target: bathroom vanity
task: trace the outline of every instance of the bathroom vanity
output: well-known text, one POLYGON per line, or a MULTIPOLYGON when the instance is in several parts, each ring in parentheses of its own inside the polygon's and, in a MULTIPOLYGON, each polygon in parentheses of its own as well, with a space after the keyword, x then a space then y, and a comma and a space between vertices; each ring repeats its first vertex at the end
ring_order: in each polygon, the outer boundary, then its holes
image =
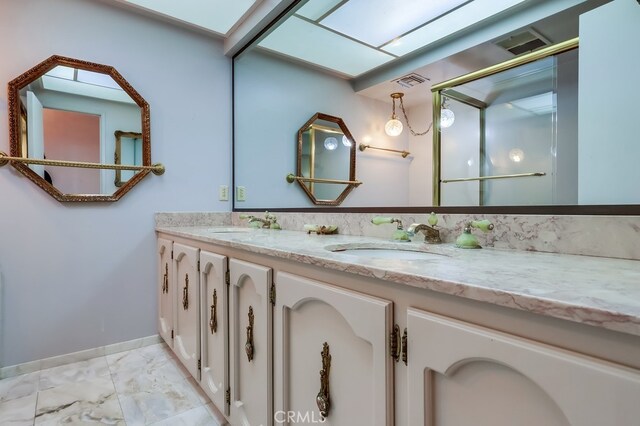
POLYGON ((232 425, 265 425, 321 422, 321 411, 327 424, 338 425, 632 425, 640 419, 640 271, 638 261, 490 249, 462 251, 449 244, 402 243, 401 249, 416 254, 408 260, 385 255, 360 255, 358 249, 386 248, 389 253, 400 246, 381 239, 342 235, 308 235, 302 232, 225 227, 158 227, 159 282, 158 287, 158 328, 162 337, 232 425))

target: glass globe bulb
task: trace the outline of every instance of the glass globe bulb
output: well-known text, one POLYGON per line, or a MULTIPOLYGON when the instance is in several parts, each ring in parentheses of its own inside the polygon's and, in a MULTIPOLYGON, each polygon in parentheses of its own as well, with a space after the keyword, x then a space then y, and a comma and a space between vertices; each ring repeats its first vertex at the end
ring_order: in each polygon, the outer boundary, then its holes
POLYGON ((353 146, 352 145, 352 142, 345 136, 342 137, 342 142, 344 146, 349 147, 353 146))
POLYGON ((441 108, 441 117, 440 122, 441 128, 447 128, 451 126, 454 122, 455 120, 455 114, 451 110, 447 108, 443 108, 442 110, 441 108))
POLYGON ((523 151, 520 149, 516 148, 511 150, 510 150, 508 155, 511 161, 518 163, 524 160, 525 156, 523 151))
POLYGON ((399 135, 402 133, 403 127, 402 123, 394 116, 386 123, 385 128, 385 133, 390 136, 394 137, 399 135))
POLYGON ((338 140, 334 137, 327 137, 324 141, 324 146, 326 149, 331 151, 336 149, 338 146, 338 140))

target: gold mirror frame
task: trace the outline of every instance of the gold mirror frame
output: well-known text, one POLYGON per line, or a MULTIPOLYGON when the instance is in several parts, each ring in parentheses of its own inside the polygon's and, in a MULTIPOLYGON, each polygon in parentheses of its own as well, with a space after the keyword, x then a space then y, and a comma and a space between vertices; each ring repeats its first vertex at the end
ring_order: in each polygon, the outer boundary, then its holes
POLYGON ((349 184, 342 181, 329 182, 331 179, 325 179, 322 183, 347 184, 342 193, 334 200, 327 200, 317 199, 312 191, 307 186, 303 180, 297 179, 298 183, 313 203, 314 205, 333 206, 337 206, 341 204, 347 196, 361 182, 356 182, 356 142, 343 120, 341 118, 318 112, 307 121, 298 131, 297 137, 298 139, 297 158, 296 177, 302 177, 303 133, 317 120, 323 120, 335 123, 339 126, 342 132, 352 143, 350 149, 349 172, 349 184))
MULTIPOLYGON (((19 91, 55 67, 60 65, 109 75, 133 100, 141 110, 143 150, 143 166, 151 166, 150 123, 150 106, 145 100, 114 67, 66 57, 54 55, 24 73, 8 83, 8 93, 10 152, 11 157, 26 157, 22 147, 22 112, 19 91)), ((27 165, 16 161, 11 161, 12 166, 59 202, 116 202, 152 171, 148 169, 140 170, 112 194, 67 194, 63 193, 32 170, 27 165)))

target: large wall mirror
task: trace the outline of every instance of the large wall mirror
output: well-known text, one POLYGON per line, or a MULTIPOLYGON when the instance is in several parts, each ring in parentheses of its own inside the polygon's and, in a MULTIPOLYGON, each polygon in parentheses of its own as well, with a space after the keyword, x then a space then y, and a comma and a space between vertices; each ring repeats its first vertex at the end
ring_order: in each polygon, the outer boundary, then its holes
MULTIPOLYGON (((50 160, 74 163, 110 164, 134 166, 151 166, 149 105, 113 67, 54 55, 23 74, 9 83, 9 95, 11 156, 37 160, 50 160)), ((35 164, 25 164, 15 161, 13 166, 52 196, 60 201, 116 201, 149 173, 148 169, 126 171, 101 168, 88 168, 35 164)))
POLYGON ((487 0, 423 2, 409 10, 402 1, 390 8, 382 2, 301 0, 293 3, 288 11, 234 58, 234 184, 246 187, 247 201, 233 203, 236 210, 317 208, 304 194, 283 182, 281 176, 296 168, 290 148, 299 124, 318 110, 343 118, 357 142, 409 153, 406 157, 383 151, 357 151, 358 178, 366 183, 348 196, 339 208, 382 209, 417 211, 437 205, 443 211, 486 211, 510 213, 589 214, 638 214, 640 202, 640 170, 634 163, 640 152, 635 135, 640 134, 640 120, 634 117, 635 99, 640 98, 640 58, 623 52, 636 49, 634 40, 640 39, 640 7, 635 0, 487 0), (440 114, 434 115, 433 87, 456 78, 578 38, 580 47, 498 75, 443 89, 435 110, 444 107, 456 117, 451 127, 442 128, 440 114), (524 187, 510 187, 518 178, 471 183, 435 183, 434 178, 450 181, 462 178, 530 173, 540 175, 520 179, 524 187), (402 122, 404 130, 393 137, 384 130, 392 115, 402 122), (434 160, 434 131, 440 133, 442 161, 434 160), (614 71, 624 90, 614 89, 608 76, 614 71), (389 95, 402 92, 401 99, 389 95))

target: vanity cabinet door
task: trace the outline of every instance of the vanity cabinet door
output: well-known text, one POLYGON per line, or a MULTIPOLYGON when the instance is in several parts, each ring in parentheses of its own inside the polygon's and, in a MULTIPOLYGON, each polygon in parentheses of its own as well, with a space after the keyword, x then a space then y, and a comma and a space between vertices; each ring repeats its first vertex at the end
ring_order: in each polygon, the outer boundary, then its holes
POLYGON ((569 425, 576 426, 627 425, 636 424, 640 418, 640 372, 557 348, 460 321, 414 309, 408 309, 408 373, 409 417, 414 425, 500 425, 539 426, 569 425))
POLYGON ((328 409, 324 414, 326 425, 393 425, 393 362, 388 348, 389 336, 392 328, 393 308, 392 302, 286 273, 278 273, 276 277, 277 294, 275 307, 274 330, 275 421, 285 423, 319 423, 321 419, 320 406, 326 401, 317 401, 328 397, 328 409))
POLYGON ((158 301, 158 323, 157 325, 159 334, 170 347, 173 347, 173 340, 172 336, 173 326, 174 289, 173 278, 173 261, 171 257, 173 242, 166 239, 159 238, 157 242, 158 266, 158 281, 157 287, 158 301))
POLYGON ((200 251, 201 308, 201 376, 200 385, 211 400, 225 415, 229 415, 229 408, 225 401, 225 394, 228 387, 228 319, 227 310, 228 306, 227 287, 225 278, 227 273, 227 257, 204 251, 200 251))
POLYGON ((233 259, 229 259, 230 276, 229 327, 230 333, 231 389, 230 395, 231 413, 230 425, 268 426, 273 424, 272 407, 272 307, 269 297, 272 280, 272 272, 271 268, 233 259))
POLYGON ((173 247, 174 252, 175 286, 175 313, 174 344, 173 348, 174 352, 194 378, 198 379, 199 374, 198 367, 198 362, 200 358, 199 274, 198 269, 199 249, 175 243, 173 247))

